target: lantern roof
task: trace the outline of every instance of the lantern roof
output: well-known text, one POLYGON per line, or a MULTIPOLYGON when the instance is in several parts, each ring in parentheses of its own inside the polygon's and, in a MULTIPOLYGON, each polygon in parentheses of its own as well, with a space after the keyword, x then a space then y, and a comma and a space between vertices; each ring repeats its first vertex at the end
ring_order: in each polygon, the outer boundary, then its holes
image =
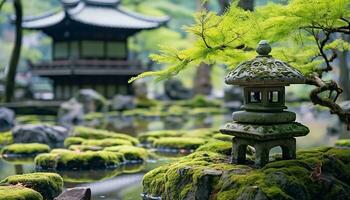
POLYGON ((266 40, 262 40, 259 44, 256 50, 259 55, 255 58, 251 60, 243 62, 240 64, 232 71, 226 76, 225 81, 226 84, 235 85, 280 85, 301 84, 305 83, 305 78, 302 73, 298 70, 294 68, 287 63, 283 61, 278 60, 269 55, 271 51, 271 47, 266 40))

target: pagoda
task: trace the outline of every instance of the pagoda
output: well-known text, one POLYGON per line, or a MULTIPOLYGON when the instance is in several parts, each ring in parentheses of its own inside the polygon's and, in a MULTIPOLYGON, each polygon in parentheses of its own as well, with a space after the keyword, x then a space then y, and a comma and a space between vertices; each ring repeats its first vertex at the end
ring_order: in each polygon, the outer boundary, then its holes
POLYGON ((43 61, 36 63, 29 62, 31 69, 34 74, 52 79, 54 84, 54 93, 55 99, 62 100, 70 98, 76 94, 79 89, 88 88, 94 89, 109 99, 116 94, 132 94, 132 90, 127 81, 132 77, 148 70, 139 60, 131 58, 128 47, 128 38, 133 35, 143 30, 148 30, 155 29, 165 24, 170 19, 167 17, 149 17, 126 10, 120 4, 120 0, 60 0, 62 7, 60 11, 50 13, 37 17, 25 18, 22 25, 24 29, 35 30, 41 31, 52 38, 52 59, 49 61, 43 61))

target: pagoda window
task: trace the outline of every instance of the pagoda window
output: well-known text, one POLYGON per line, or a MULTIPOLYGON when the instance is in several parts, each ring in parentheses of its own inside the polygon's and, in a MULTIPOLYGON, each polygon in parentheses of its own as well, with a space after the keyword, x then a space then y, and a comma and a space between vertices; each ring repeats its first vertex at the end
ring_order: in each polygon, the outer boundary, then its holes
POLYGON ((73 41, 71 42, 70 43, 70 57, 73 58, 79 58, 80 54, 79 56, 79 45, 78 41, 73 41))
POLYGON ((269 91, 268 95, 269 99, 269 102, 272 103, 278 103, 280 100, 280 92, 278 91, 269 91))
POLYGON ((104 58, 104 42, 102 41, 82 41, 82 57, 87 58, 104 58))
POLYGON ((249 102, 252 103, 261 103, 262 99, 262 93, 259 91, 251 91, 249 95, 249 102))
POLYGON ((68 42, 56 42, 54 45, 54 59, 63 59, 68 58, 68 42))
POLYGON ((126 50, 126 43, 124 42, 108 42, 107 45, 107 57, 110 58, 115 59, 122 58, 126 58, 127 53, 126 50))

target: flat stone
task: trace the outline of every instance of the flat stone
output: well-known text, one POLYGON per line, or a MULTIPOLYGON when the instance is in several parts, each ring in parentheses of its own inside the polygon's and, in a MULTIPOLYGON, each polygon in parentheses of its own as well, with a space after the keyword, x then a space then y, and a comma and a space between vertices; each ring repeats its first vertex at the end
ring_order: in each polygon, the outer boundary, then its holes
POLYGON ((269 140, 285 138, 298 137, 304 136, 309 133, 309 129, 305 126, 301 124, 296 122, 284 124, 266 125, 258 125, 246 124, 235 122, 230 122, 232 123, 227 123, 224 127, 220 129, 220 132, 224 134, 231 135, 238 137, 250 139, 263 140, 269 140))
POLYGON ((66 191, 62 193, 62 194, 55 198, 55 200, 90 200, 91 198, 91 192, 90 188, 86 188, 80 187, 78 188, 73 188, 69 189, 66 191))
POLYGON ((262 124, 280 124, 294 122, 296 119, 296 114, 292 112, 286 111, 273 113, 257 112, 237 111, 239 112, 235 112, 231 115, 233 116, 233 120, 241 123, 262 124))

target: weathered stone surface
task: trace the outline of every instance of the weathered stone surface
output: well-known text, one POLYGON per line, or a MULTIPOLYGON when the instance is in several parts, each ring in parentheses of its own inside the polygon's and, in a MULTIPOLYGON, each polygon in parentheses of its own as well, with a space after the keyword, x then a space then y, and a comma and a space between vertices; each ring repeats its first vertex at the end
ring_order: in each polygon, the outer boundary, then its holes
POLYGON ((80 124, 83 122, 84 116, 84 112, 83 105, 75 100, 77 99, 73 98, 72 99, 66 102, 62 103, 59 109, 58 114, 58 123, 63 126, 68 126, 80 124))
POLYGON ((1 107, 0 110, 0 132, 2 132, 10 130, 15 124, 15 115, 14 111, 11 110, 7 108, 3 107, 1 107))
POLYGON ((74 188, 68 189, 60 195, 59 196, 54 199, 56 200, 90 200, 91 198, 91 189, 89 188, 77 187, 79 188, 74 188))
POLYGON ((39 125, 41 124, 37 125, 27 124, 29 125, 23 125, 15 127, 12 132, 14 143, 40 143, 49 145, 51 147, 58 147, 63 146, 63 143, 65 139, 69 135, 69 131, 67 128, 59 126, 39 125))
POLYGON ((242 123, 263 124, 274 124, 287 123, 294 122, 296 118, 296 114, 292 112, 287 111, 281 112, 267 113, 269 112, 253 112, 241 111, 237 111, 232 114, 233 118, 233 120, 242 123))
POLYGON ((148 91, 147 84, 144 80, 137 80, 133 82, 132 85, 135 97, 138 98, 147 98, 148 91))
POLYGON ((119 95, 115 95, 117 96, 114 96, 111 104, 112 108, 112 110, 125 110, 132 109, 136 107, 134 100, 132 96, 119 95))
POLYGON ((76 97, 78 102, 82 104, 85 113, 96 112, 102 112, 106 110, 107 102, 107 100, 100 94, 96 91, 92 89, 81 89, 78 93, 77 97, 76 97))
POLYGON ((244 138, 260 140, 267 140, 287 138, 294 137, 298 137, 307 135, 309 133, 309 129, 305 126, 299 123, 295 122, 286 124, 264 125, 256 125, 240 123, 234 122, 230 122, 232 123, 227 123, 224 127, 220 129, 220 132, 224 134, 231 135, 244 138))

